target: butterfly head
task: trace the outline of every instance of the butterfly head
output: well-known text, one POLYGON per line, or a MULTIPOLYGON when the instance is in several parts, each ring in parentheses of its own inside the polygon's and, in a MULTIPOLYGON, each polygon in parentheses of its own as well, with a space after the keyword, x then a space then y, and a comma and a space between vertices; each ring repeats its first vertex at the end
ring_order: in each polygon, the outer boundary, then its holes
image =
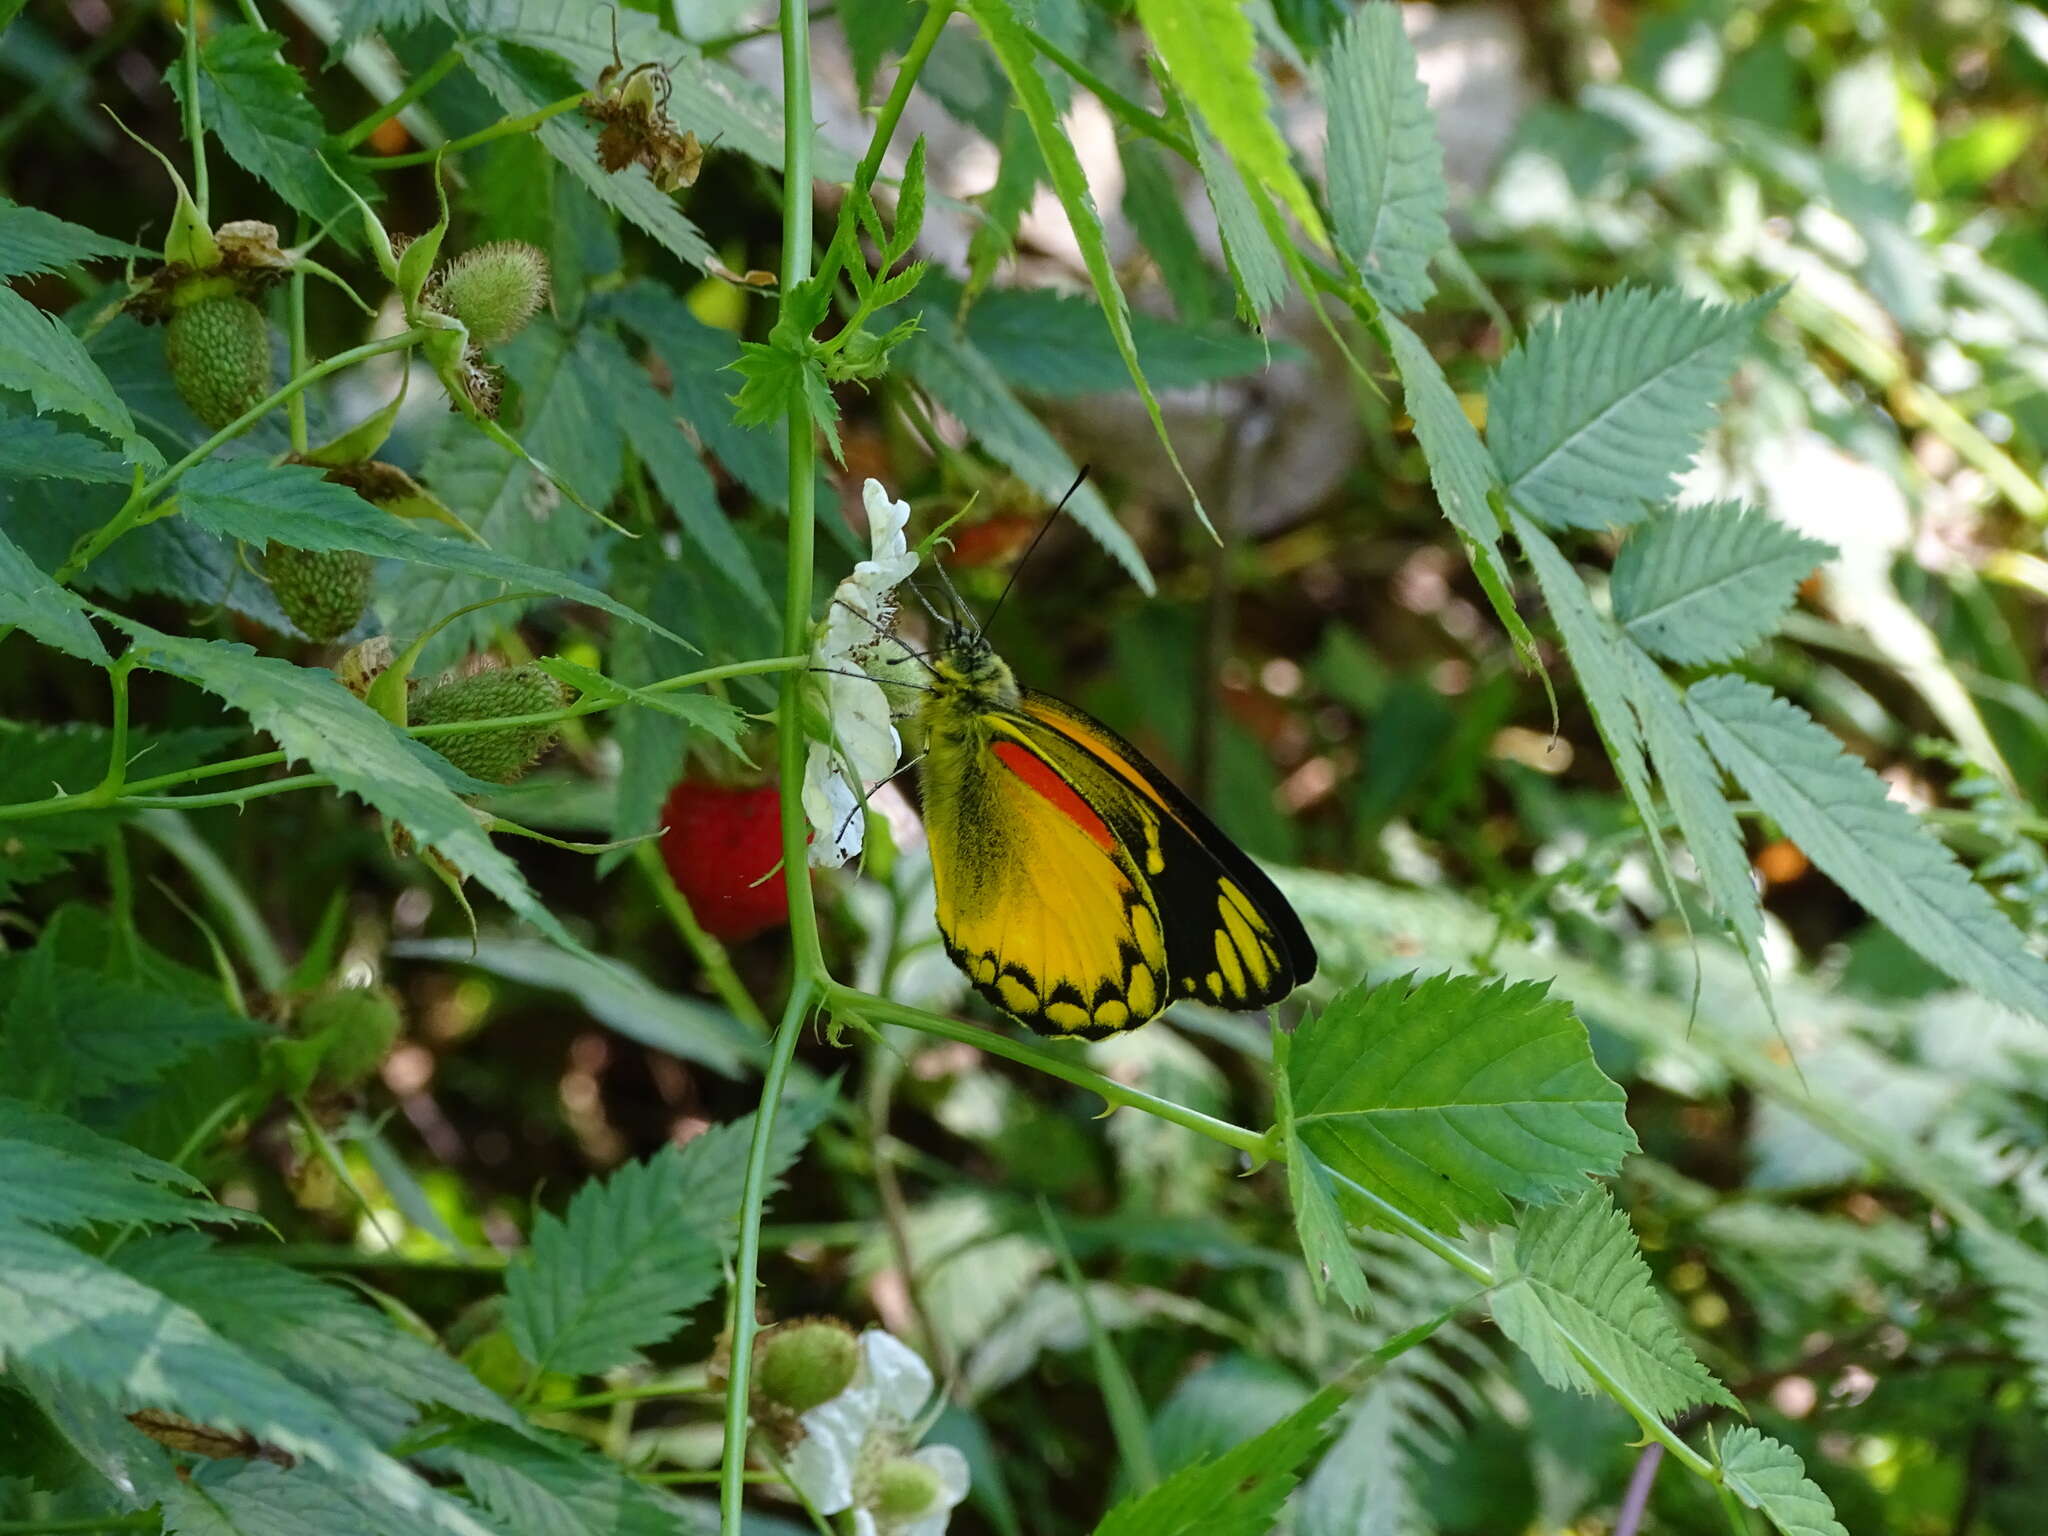
POLYGON ((1011 669, 996 653, 979 629, 967 623, 950 624, 942 642, 932 655, 930 685, 923 711, 929 723, 958 725, 995 710, 1016 708, 1020 693, 1011 669))

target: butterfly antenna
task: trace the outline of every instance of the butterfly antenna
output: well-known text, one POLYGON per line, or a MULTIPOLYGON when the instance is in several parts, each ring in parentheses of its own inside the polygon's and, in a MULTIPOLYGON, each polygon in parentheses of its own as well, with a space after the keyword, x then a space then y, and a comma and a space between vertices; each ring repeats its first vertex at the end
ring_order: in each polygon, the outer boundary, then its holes
POLYGON ((974 622, 971 610, 958 591, 944 567, 935 561, 934 568, 957 617, 951 623, 955 630, 973 627, 978 637, 981 627, 974 622))
POLYGON ((1067 491, 1044 520, 1014 567, 996 603, 980 630, 984 634, 994 623, 1023 569, 1040 543, 1088 476, 1089 467, 1084 464, 1067 491))
POLYGON ((953 623, 940 614, 925 591, 913 581, 906 581, 906 585, 918 602, 937 625, 944 629, 951 628, 953 623))

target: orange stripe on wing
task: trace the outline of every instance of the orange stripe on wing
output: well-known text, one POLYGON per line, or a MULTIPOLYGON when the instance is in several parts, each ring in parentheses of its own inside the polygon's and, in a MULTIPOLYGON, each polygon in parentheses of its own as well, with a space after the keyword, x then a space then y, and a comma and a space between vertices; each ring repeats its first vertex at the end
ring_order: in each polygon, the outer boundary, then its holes
POLYGON ((1105 851, 1112 849, 1115 841, 1110 829, 1085 801, 1042 759, 1021 744, 997 740, 990 749, 1026 785, 1064 815, 1105 851))

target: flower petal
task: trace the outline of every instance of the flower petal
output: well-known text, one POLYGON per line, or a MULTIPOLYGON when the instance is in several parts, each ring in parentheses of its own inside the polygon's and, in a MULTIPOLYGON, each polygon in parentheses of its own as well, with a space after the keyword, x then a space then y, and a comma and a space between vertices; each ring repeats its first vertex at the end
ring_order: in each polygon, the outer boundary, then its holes
POLYGON ((867 1368, 867 1380, 873 1387, 879 1409, 905 1424, 914 1419, 930 1397, 935 1385, 933 1374, 921 1357, 887 1331, 869 1328, 861 1337, 867 1368))

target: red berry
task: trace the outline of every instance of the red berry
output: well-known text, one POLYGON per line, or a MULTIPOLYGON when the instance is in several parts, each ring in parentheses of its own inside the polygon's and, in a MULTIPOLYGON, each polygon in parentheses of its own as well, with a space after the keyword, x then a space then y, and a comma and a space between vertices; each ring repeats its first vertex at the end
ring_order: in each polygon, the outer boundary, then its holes
POLYGON ((773 786, 736 787, 685 779, 672 790, 664 806, 661 847, 669 872, 704 930, 721 941, 734 942, 785 924, 788 919, 787 885, 778 864, 781 855, 779 795, 773 786))

